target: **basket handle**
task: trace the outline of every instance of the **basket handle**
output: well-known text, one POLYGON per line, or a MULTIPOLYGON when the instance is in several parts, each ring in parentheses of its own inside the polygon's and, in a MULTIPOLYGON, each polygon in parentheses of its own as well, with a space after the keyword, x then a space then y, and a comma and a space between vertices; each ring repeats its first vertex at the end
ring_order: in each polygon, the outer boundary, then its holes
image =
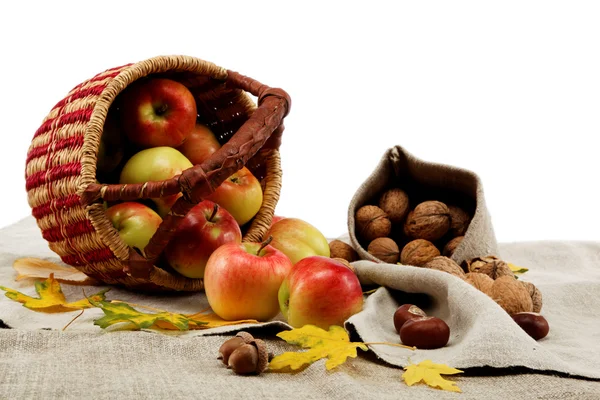
POLYGON ((124 272, 135 278, 148 279, 158 258, 175 233, 177 227, 188 211, 216 189, 224 180, 240 169, 262 148, 266 149, 279 147, 283 130, 282 120, 289 112, 291 101, 289 95, 282 89, 269 87, 236 72, 228 71, 226 84, 246 91, 258 97, 258 107, 251 116, 230 139, 205 162, 183 171, 181 175, 159 182, 149 182, 141 184, 115 185, 90 184, 83 193, 81 200, 83 204, 89 204, 100 198, 107 200, 133 200, 143 198, 149 198, 182 193, 162 222, 144 250, 144 255, 139 254, 134 248, 130 249, 129 261, 124 268, 124 272))

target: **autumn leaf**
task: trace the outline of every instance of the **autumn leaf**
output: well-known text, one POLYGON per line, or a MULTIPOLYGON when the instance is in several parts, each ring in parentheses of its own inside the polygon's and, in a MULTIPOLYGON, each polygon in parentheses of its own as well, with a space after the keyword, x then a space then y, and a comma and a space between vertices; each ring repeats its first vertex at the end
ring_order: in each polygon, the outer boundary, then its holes
POLYGON ((521 275, 529 270, 530 269, 526 268, 514 265, 515 264, 508 263, 508 265, 512 272, 517 276, 521 275))
POLYGON ((328 359, 325 365, 328 371, 344 363, 348 357, 357 357, 357 347, 367 352, 368 348, 364 343, 358 342, 350 342, 348 334, 345 329, 339 326, 331 326, 328 332, 322 329, 313 325, 306 325, 301 328, 291 330, 278 333, 277 336, 289 343, 299 345, 310 350, 302 352, 287 352, 276 356, 270 361, 269 368, 272 370, 279 370, 289 368, 296 370, 323 358, 328 359))
POLYGON ((449 381, 441 377, 441 375, 450 375, 460 373, 464 372, 463 371, 450 367, 444 364, 436 364, 429 360, 425 360, 417 364, 411 364, 403 368, 407 371, 402 374, 402 378, 409 387, 419 382, 423 382, 431 387, 438 388, 449 391, 457 392, 461 392, 460 388, 453 381, 449 381))
POLYGON ((15 280, 32 279, 47 279, 51 273, 54 274, 54 279, 59 282, 75 285, 94 285, 99 283, 97 281, 89 277, 82 272, 71 266, 59 264, 38 258, 27 257, 14 260, 13 267, 17 273, 15 280))
MULTIPOLYGON (((147 313, 136 310, 133 305, 120 301, 101 301, 92 303, 97 307, 101 308, 106 316, 94 321, 94 324, 99 326, 104 329, 112 325, 120 323, 129 323, 138 329, 154 329, 175 330, 184 331, 196 329, 206 329, 226 325, 230 325, 244 323, 259 323, 255 320, 225 321, 212 312, 201 312, 189 315, 154 309, 154 313, 147 313)), ((148 307, 134 305, 143 308, 150 308, 148 307)))
POLYGON ((94 307, 90 301, 102 301, 106 298, 104 294, 109 290, 106 289, 89 297, 73 302, 67 303, 66 299, 59 283, 55 278, 52 272, 47 280, 35 283, 35 290, 39 297, 37 298, 29 296, 10 288, 0 286, 0 289, 5 291, 6 297, 21 303, 26 307, 35 311, 50 313, 69 312, 94 307))

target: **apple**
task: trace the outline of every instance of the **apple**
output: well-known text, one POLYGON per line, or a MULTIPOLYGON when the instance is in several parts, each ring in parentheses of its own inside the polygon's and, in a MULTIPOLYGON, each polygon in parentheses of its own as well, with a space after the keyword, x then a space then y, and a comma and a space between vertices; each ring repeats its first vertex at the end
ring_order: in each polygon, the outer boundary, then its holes
POLYGON ((186 138, 193 130, 196 123, 197 113, 196 103, 192 94, 186 86, 174 80, 161 78, 149 78, 135 82, 123 92, 121 101, 122 107, 121 111, 122 127, 130 141, 141 148, 145 148, 165 146, 176 147, 182 144, 186 138))
POLYGON ((128 246, 139 249, 142 253, 163 220, 157 213, 150 208, 138 202, 124 202, 109 207, 105 210, 105 214, 114 227, 118 232, 120 237, 128 246))
POLYGON ((272 236, 273 238, 271 245, 281 251, 289 257, 294 264, 306 257, 317 255, 330 257, 330 250, 328 241, 320 231, 312 225, 305 221, 297 218, 283 218, 272 225, 266 236, 272 236))
POLYGON ((204 125, 197 123, 182 145, 177 148, 183 154, 195 165, 201 164, 209 158, 212 154, 218 150, 221 146, 217 139, 211 130, 204 125))
POLYGON ((253 218, 259 210, 262 204, 263 198, 262 188, 259 181, 251 172, 248 168, 243 167, 229 177, 212 193, 205 198, 212 201, 227 209, 225 210, 232 214, 240 226, 245 224, 253 218))
POLYGON ((208 200, 204 200, 192 208, 180 222, 174 235, 171 239, 164 251, 168 264, 180 274, 190 278, 203 278, 206 264, 211 254, 222 245, 230 242, 241 243, 242 237, 240 227, 232 216, 223 208, 208 200))
POLYGON ((285 218, 287 218, 286 217, 275 215, 272 218, 270 227, 269 229, 277 222, 285 218))
POLYGON ((256 243, 246 242, 241 244, 232 242, 223 245, 213 252, 207 262, 204 274, 205 293, 210 306, 217 315, 226 320, 255 319, 259 321, 267 321, 275 317, 280 311, 278 299, 278 293, 280 285, 292 267, 291 261, 281 252, 268 244, 268 240, 263 243, 256 243))
POLYGON ((332 325, 342 326, 347 319, 362 310, 363 304, 363 297, 361 285, 356 275, 339 261, 323 256, 310 256, 299 261, 292 269, 282 283, 278 293, 279 304, 283 315, 292 327, 298 328, 308 324, 315 325, 327 330, 332 325))
MULTIPOLYGON (((125 164, 121 172, 119 181, 121 184, 134 183, 143 183, 151 181, 160 181, 168 179, 180 174, 185 170, 193 166, 187 158, 177 150, 173 148, 163 146, 142 150, 133 155, 125 164)), ((160 216, 164 218, 181 193, 178 194, 152 199, 156 205, 160 216)))

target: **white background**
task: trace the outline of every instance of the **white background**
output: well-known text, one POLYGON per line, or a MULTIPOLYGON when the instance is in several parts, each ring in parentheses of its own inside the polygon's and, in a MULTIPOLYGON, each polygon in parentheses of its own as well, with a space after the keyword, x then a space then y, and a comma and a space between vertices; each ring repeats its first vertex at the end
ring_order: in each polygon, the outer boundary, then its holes
POLYGON ((0 13, 0 100, 1 120, 0 173, 2 188, 0 226, 6 226, 30 214, 25 191, 24 162, 31 138, 47 113, 73 86, 108 68, 164 54, 184 54, 202 58, 288 91, 293 101, 282 145, 284 180, 277 214, 302 218, 318 227, 328 237, 345 233, 347 207, 354 192, 376 166, 385 151, 398 143, 420 158, 471 169, 481 177, 499 242, 549 239, 598 241, 600 225, 598 177, 600 150, 596 143, 600 128, 600 3, 592 1, 533 1, 307 2, 235 2, 120 1, 34 2, 22 0, 3 4, 0 13))

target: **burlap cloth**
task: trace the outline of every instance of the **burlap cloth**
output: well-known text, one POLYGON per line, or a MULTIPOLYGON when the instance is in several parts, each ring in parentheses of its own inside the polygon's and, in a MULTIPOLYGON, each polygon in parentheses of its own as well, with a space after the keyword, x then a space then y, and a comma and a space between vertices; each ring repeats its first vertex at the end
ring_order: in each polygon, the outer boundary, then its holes
MULTIPOLYGON (((366 261, 355 263, 362 281, 383 284, 403 292, 383 288, 368 298, 365 310, 347 321, 355 340, 399 340, 392 334, 391 315, 396 301, 411 298, 410 292, 427 293, 431 311, 448 320, 452 333, 451 341, 445 349, 412 352, 380 345, 332 371, 325 371, 324 362, 320 361, 301 372, 290 374, 266 373, 258 377, 238 377, 220 365, 215 353, 224 339, 218 332, 193 332, 169 335, 153 332, 103 331, 91 322, 102 314, 99 310, 88 310, 65 331, 61 330, 77 313, 49 314, 35 313, 0 295, 0 326, 13 329, 0 329, 0 399, 33 398, 51 399, 78 398, 162 399, 167 398, 302 398, 306 399, 353 398, 485 398, 600 399, 600 295, 600 243, 557 242, 499 244, 501 257, 531 269, 522 279, 533 281, 545 295, 543 312, 551 326, 550 335, 537 343, 520 331, 495 303, 460 280, 441 272, 376 264, 366 261), (464 392, 460 395, 420 385, 408 387, 401 380, 402 369, 392 364, 404 365, 410 356, 411 363, 427 359, 467 370, 454 378, 464 392)), ((31 282, 15 282, 12 262, 24 255, 57 259, 47 248, 32 217, 0 231, 0 284, 33 293, 31 282)), ((108 299, 120 299, 180 312, 197 312, 205 303, 204 294, 157 296, 142 295, 115 288, 108 293, 108 299)), ((279 353, 293 348, 273 335, 286 325, 276 321, 264 326, 251 328, 254 334, 267 340, 271 351, 279 353)), ((62 285, 67 297, 80 297, 82 288, 62 285)), ((98 287, 85 287, 86 293, 93 293, 98 287)))

